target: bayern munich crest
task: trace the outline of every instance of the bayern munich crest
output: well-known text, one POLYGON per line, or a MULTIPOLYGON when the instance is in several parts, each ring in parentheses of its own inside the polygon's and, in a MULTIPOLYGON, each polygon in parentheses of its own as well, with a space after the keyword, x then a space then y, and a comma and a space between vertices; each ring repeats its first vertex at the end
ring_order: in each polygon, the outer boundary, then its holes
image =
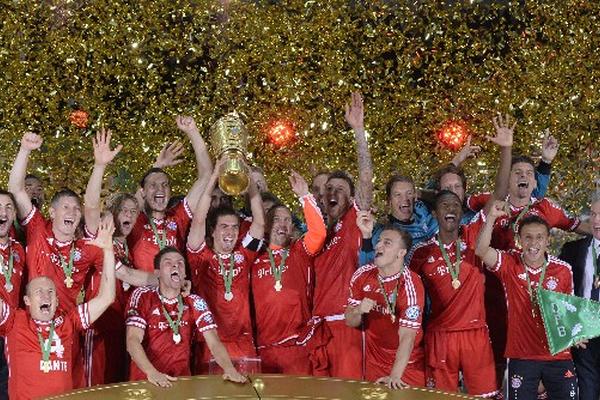
POLYGON ((174 221, 170 221, 167 225, 167 229, 172 231, 176 231, 177 229, 177 223, 174 221))
POLYGON ((408 308, 405 313, 407 319, 414 321, 418 319, 420 315, 420 308, 417 306, 412 306, 408 308))
POLYGON ((547 279, 546 284, 546 288, 549 290, 554 291, 558 286, 558 282, 556 278, 552 277, 551 277, 547 279))
POLYGON ((82 255, 80 250, 76 249, 74 252, 73 256, 73 260, 77 262, 81 260, 81 257, 82 255))
POLYGON ((521 387, 522 383, 522 377, 518 376, 513 376, 511 379, 511 386, 513 389, 517 389, 521 387))
POLYGON ((193 304, 195 310, 202 312, 207 310, 207 306, 205 301, 201 299, 196 299, 193 304))

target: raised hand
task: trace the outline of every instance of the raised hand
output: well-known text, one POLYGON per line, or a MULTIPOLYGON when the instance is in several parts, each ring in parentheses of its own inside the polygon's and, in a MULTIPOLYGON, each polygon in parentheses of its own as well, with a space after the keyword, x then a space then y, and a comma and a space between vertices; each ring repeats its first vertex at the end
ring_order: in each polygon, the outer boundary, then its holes
POLYGON ((492 204, 488 212, 487 217, 489 219, 494 221, 498 218, 504 216, 508 214, 507 211, 508 203, 501 201, 495 200, 492 204))
POLYGON ((174 166, 184 161, 183 158, 180 158, 184 151, 184 147, 181 141, 177 140, 172 143, 166 143, 161 150, 156 160, 153 165, 156 168, 165 168, 169 167, 174 166))
POLYGON ((382 384, 386 386, 391 389, 403 389, 408 387, 408 385, 399 378, 390 376, 387 376, 380 378, 375 382, 378 384, 382 384))
POLYGON ((109 164, 121 150, 123 146, 119 145, 113 150, 110 149, 110 142, 112 134, 111 130, 106 130, 105 128, 101 128, 100 132, 98 132, 93 140, 94 157, 96 165, 105 166, 109 164))
POLYGON ((86 244, 95 246, 101 249, 112 249, 113 245, 113 235, 115 230, 113 217, 112 214, 108 214, 104 216, 99 225, 98 230, 96 237, 92 240, 86 243, 86 244))
POLYGON ((358 307, 362 315, 370 312, 374 307, 377 303, 372 299, 368 298, 364 298, 358 307))
POLYGON ((543 161, 549 164, 553 161, 557 154, 559 147, 559 143, 557 139, 551 134, 549 129, 546 129, 544 138, 542 144, 542 161, 543 161))
POLYGON ((241 374, 236 370, 234 369, 235 370, 229 372, 225 372, 222 376, 224 380, 227 380, 238 383, 244 383, 247 381, 247 377, 241 374))
POLYGON ((157 370, 155 370, 150 373, 147 376, 148 381, 153 384, 157 386, 165 388, 172 387, 172 382, 177 380, 177 378, 160 372, 157 370))
POLYGON ((345 119, 352 129, 357 130, 364 130, 364 109, 363 100, 360 92, 353 92, 351 95, 351 102, 345 106, 345 119))
POLYGON ((196 125, 194 118, 190 116, 177 116, 176 119, 177 127, 182 131, 189 137, 200 133, 196 125))
POLYGON ((307 183, 305 179, 297 172, 292 170, 289 179, 293 192, 295 193, 297 197, 303 197, 309 193, 309 188, 307 183))
POLYGON ((513 143, 513 139, 514 129, 516 125, 516 120, 511 126, 511 119, 509 114, 506 114, 504 118, 499 112, 498 115, 492 119, 494 127, 496 131, 496 136, 494 137, 486 136, 487 139, 501 147, 510 147, 513 143))
POLYGON ((481 147, 476 145, 471 145, 471 141, 472 137, 469 136, 466 143, 462 148, 455 156, 452 161, 455 166, 460 167, 464 161, 469 158, 474 157, 481 151, 481 147))
POLYGON ((361 231, 362 237, 366 239, 371 237, 374 225, 374 218, 372 213, 368 210, 361 210, 357 212, 357 225, 360 231, 361 231))
POLYGON ((30 151, 36 150, 40 148, 43 142, 42 136, 36 134, 32 132, 26 132, 23 136, 21 142, 21 149, 25 150, 30 151))

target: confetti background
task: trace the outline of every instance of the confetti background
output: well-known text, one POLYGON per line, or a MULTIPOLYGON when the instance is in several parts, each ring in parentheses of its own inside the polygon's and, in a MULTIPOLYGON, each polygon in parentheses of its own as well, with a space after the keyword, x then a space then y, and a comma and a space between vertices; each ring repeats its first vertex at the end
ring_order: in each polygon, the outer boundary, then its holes
MULTIPOLYGON (((560 139, 560 151, 554 166, 550 195, 577 214, 599 178, 600 70, 600 2, 594 1, 466 1, 441 2, 341 1, 231 1, 226 8, 215 0, 155 0, 142 2, 65 0, 26 1, 2 0, 0 19, 0 186, 4 186, 23 131, 32 130, 45 136, 44 148, 32 158, 30 171, 39 174, 49 184, 48 193, 65 185, 82 192, 92 167, 91 134, 104 124, 125 148, 110 168, 105 191, 131 190, 165 143, 185 136, 177 130, 173 117, 180 113, 193 115, 206 139, 209 126, 221 116, 234 109, 244 115, 251 134, 252 162, 263 167, 272 190, 286 200, 292 199, 286 175, 292 167, 309 176, 311 169, 345 168, 356 174, 353 136, 344 121, 343 109, 351 91, 359 89, 365 96, 367 130, 375 167, 377 197, 381 204, 385 180, 391 171, 402 171, 422 184, 437 167, 453 158, 451 152, 436 145, 435 132, 448 120, 461 120, 472 133, 474 143, 484 146, 480 157, 465 164, 471 191, 491 186, 499 151, 484 140, 493 130, 491 119, 496 111, 507 112, 517 118, 515 151, 539 156, 543 129, 548 128, 560 139), (276 148, 265 138, 265 128, 280 119, 293 122, 297 136, 292 146, 276 148), (77 109, 90 113, 86 129, 68 117, 77 109)), ((184 192, 194 178, 193 154, 188 144, 186 162, 172 169, 175 191, 184 192)))

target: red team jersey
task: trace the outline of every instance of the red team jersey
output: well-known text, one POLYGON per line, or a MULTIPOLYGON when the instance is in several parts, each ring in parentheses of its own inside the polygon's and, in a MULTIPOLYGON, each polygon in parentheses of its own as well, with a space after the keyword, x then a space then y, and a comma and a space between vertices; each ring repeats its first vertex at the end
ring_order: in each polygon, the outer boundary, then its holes
POLYGON ((256 313, 257 345, 259 347, 278 345, 286 343, 293 345, 300 329, 304 327, 311 316, 309 303, 313 256, 310 255, 304 245, 303 240, 297 240, 287 249, 272 249, 275 265, 279 268, 283 252, 289 252, 284 265, 281 280, 282 287, 280 292, 275 290, 275 279, 272 273, 268 253, 264 252, 252 265, 252 291, 256 313))
MULTIPOLYGON (((205 300, 198 296, 193 294, 183 298, 184 306, 179 333, 182 339, 177 345, 173 339, 173 332, 163 312, 163 306, 175 322, 178 314, 178 298, 161 300, 157 287, 143 287, 135 290, 131 296, 127 311, 127 325, 141 328, 145 333, 142 345, 149 360, 158 371, 173 376, 181 376, 190 375, 191 344, 196 334, 200 334, 208 330, 218 328, 205 300)), ((147 375, 139 369, 132 360, 130 374, 130 380, 145 380, 147 375)))
POLYGON ((225 270, 229 271, 230 263, 230 255, 219 255, 204 243, 197 250, 187 249, 187 257, 191 273, 192 292, 200 294, 207 302, 211 310, 214 310, 215 318, 219 327, 219 336, 223 342, 234 342, 241 341, 246 343, 253 344, 252 333, 252 326, 250 316, 250 286, 249 275, 252 264, 257 257, 257 253, 244 247, 253 239, 248 233, 243 241, 242 245, 237 245, 233 252, 234 259, 233 278, 231 290, 233 297, 230 302, 224 298, 225 290, 224 279, 220 271, 220 267, 217 257, 221 257, 225 270))
POLYGON ((89 328, 89 315, 86 302, 73 309, 67 314, 58 316, 54 319, 55 329, 51 345, 50 359, 51 371, 45 374, 41 369, 42 353, 37 332, 41 332, 45 340, 48 336, 51 322, 37 322, 33 320, 27 311, 19 309, 16 310, 4 304, 0 321, 0 335, 6 336, 5 350, 9 369, 9 395, 12 400, 38 398, 63 393, 73 388, 72 363, 72 349, 77 332, 89 328))
POLYGON ((0 245, 0 295, 2 299, 6 299, 12 308, 17 308, 19 304, 23 275, 25 271, 25 252, 21 244, 9 236, 9 242, 5 245, 0 245), (7 285, 5 273, 9 266, 9 261, 11 252, 13 260, 12 273, 10 280, 11 287, 7 285), (12 288, 9 292, 8 288, 12 288))
MULTIPOLYGON (((567 231, 573 231, 579 226, 580 222, 578 218, 569 216, 561 207, 552 201, 546 198, 538 199, 532 197, 528 211, 519 219, 521 220, 530 215, 535 215, 540 217, 546 221, 551 228, 557 228, 567 231)), ((513 225, 518 216, 526 207, 515 207, 510 204, 510 215, 498 218, 495 223, 492 235, 491 247, 501 250, 508 250, 516 248, 513 225)), ((482 193, 468 197, 467 207, 474 211, 478 211, 482 209, 491 197, 491 193, 482 193)))
POLYGON ((361 244, 362 236, 356 224, 357 214, 357 207, 352 205, 335 227, 335 235, 326 243, 322 253, 317 256, 314 261, 315 279, 314 298, 313 302, 314 306, 313 315, 322 316, 343 315, 347 304, 349 282, 357 268, 358 260, 358 254, 361 244))
MULTIPOLYGON (((146 214, 140 213, 136 221, 132 231, 127 238, 130 251, 136 268, 152 273, 154 269, 153 263, 154 257, 159 251, 159 246, 155 236, 154 232, 146 214)), ((166 239, 166 246, 172 246, 182 251, 192 216, 192 212, 186 198, 185 198, 174 207, 167 210, 165 218, 160 220, 153 219, 160 240, 165 233, 166 239)))
MULTIPOLYGON (((475 254, 477 236, 482 225, 482 219, 479 214, 472 222, 466 225, 462 225, 459 237, 461 242, 461 264, 458 278, 461 284, 457 290, 452 287, 452 277, 442 256, 437 236, 417 246, 414 251, 410 260, 409 268, 421 276, 431 300, 432 311, 427 326, 427 331, 455 331, 486 327, 486 317, 484 303, 484 286, 485 282, 484 269, 479 259, 475 254)), ((444 246, 452 266, 456 264, 456 241, 444 246)))
POLYGON ((88 244, 88 240, 80 239, 69 242, 61 242, 54 238, 51 227, 43 217, 37 208, 33 207, 31 212, 22 223, 27 236, 26 259, 29 281, 39 276, 44 275, 50 277, 55 283, 58 295, 60 310, 67 312, 76 306, 76 301, 91 269, 96 270, 102 270, 103 253, 101 249, 88 244), (64 262, 68 264, 73 247, 73 285, 67 289, 65 282, 66 277, 62 268, 60 254, 64 262))
POLYGON ((400 273, 380 279, 378 269, 374 264, 368 264, 355 271, 350 283, 350 295, 347 305, 358 306, 365 297, 375 300, 376 304, 363 321, 366 337, 366 379, 372 381, 390 374, 399 344, 398 329, 402 327, 413 329, 418 331, 406 371, 415 368, 423 371, 423 360, 422 333, 421 326, 424 302, 424 288, 419 276, 406 268, 400 273), (388 297, 397 288, 397 295, 394 312, 395 316, 395 322, 391 322, 391 316, 385 299, 380 287, 380 280, 388 297))
MULTIPOLYGON (((516 250, 506 251, 498 251, 498 257, 497 264, 490 270, 497 275, 502 282, 505 290, 508 306, 508 335, 505 353, 505 357, 509 358, 546 361, 571 359, 569 348, 552 357, 549 350, 545 331, 539 308, 535 305, 535 317, 531 314, 534 307, 529 296, 527 282, 525 273, 529 275, 532 288, 537 289, 542 267, 535 270, 527 268, 527 272, 521 260, 521 252, 516 250)), ((548 263, 542 286, 545 289, 567 294, 573 294, 573 285, 572 274, 570 265, 552 256, 548 256, 548 263)))

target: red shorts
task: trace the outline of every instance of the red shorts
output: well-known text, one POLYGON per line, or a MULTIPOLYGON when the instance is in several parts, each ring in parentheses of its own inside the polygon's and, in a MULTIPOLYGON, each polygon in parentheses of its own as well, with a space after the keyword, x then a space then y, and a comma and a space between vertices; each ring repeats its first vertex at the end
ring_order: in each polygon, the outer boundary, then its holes
POLYGON ((261 361, 261 368, 263 373, 278 373, 292 375, 302 375, 306 376, 311 374, 311 369, 308 350, 303 346, 292 345, 287 347, 279 346, 266 347, 258 350, 261 361))
POLYGON ((363 370, 362 339, 362 333, 360 329, 348 327, 343 319, 339 321, 328 321, 322 323, 326 324, 331 334, 331 337, 325 346, 325 351, 327 359, 327 368, 321 371, 313 371, 316 376, 326 376, 362 380, 363 370))
POLYGON ((426 332, 425 338, 427 386, 440 390, 454 392, 458 390, 459 371, 462 371, 468 394, 472 395, 490 397, 497 393, 496 376, 494 358, 487 327, 469 330, 449 332, 426 332))
MULTIPOLYGON (((365 356, 365 363, 366 367, 365 374, 365 379, 374 382, 383 377, 390 375, 396 357, 396 350, 384 349, 373 346, 367 346, 365 356)), ((425 387, 425 365, 422 353, 418 359, 409 361, 402 376, 402 381, 412 386, 425 387)))

